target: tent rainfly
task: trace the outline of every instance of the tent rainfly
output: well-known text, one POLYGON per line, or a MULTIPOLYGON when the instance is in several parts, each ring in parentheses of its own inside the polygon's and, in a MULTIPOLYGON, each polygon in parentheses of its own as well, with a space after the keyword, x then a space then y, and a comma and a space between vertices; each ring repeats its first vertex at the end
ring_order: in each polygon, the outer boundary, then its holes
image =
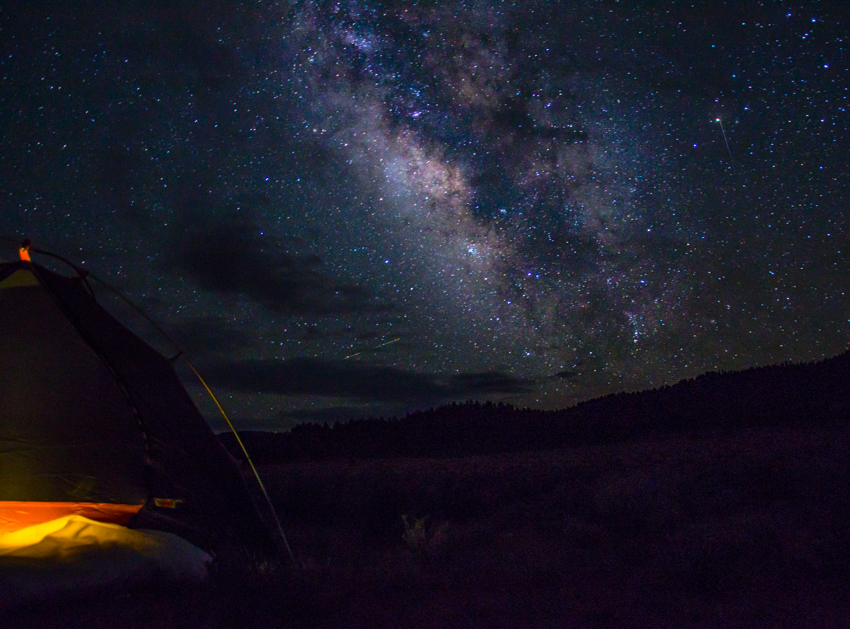
MULTIPOLYGON (((96 300, 82 277, 64 277, 22 256, 20 262, 0 263, 0 538, 70 516, 131 530, 151 530, 173 534, 208 552, 231 545, 265 553, 275 545, 248 492, 235 462, 219 442, 178 379, 171 363, 111 316, 96 300)), ((63 519, 61 527, 78 526, 63 519)))

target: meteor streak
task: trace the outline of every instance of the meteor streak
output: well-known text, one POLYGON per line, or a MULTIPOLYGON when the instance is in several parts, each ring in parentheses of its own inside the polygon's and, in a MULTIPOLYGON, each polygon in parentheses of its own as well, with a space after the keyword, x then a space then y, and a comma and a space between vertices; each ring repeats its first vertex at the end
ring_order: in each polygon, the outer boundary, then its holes
POLYGON ((396 342, 402 339, 399 337, 383 343, 376 346, 359 351, 347 356, 342 360, 346 360, 367 351, 372 351, 379 348, 396 342))
POLYGON ((721 118, 717 117, 716 120, 720 125, 721 131, 723 135, 724 141, 730 158, 730 162, 734 162, 732 157, 731 152, 727 138, 725 134, 725 131, 722 124, 721 118))

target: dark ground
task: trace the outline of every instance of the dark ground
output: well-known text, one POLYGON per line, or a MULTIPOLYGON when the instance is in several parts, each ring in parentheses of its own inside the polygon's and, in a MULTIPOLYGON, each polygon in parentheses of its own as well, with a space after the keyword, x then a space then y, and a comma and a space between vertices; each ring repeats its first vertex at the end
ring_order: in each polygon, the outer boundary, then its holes
POLYGON ((409 627, 850 627, 850 431, 844 428, 818 429, 764 428, 699 438, 669 437, 617 445, 451 459, 357 460, 289 463, 261 468, 296 556, 296 563, 277 566, 226 561, 205 585, 151 583, 128 590, 5 612, 0 625, 18 627, 409 627))

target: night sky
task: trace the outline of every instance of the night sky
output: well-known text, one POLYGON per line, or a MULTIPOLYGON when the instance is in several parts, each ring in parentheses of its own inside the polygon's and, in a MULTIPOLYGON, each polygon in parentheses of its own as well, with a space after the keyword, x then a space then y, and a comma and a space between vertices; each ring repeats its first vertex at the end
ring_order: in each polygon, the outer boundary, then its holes
MULTIPOLYGON (((66 256, 117 287, 175 337, 215 389, 239 428, 285 429, 299 422, 393 415, 467 399, 503 401, 522 407, 557 409, 603 394, 661 386, 708 371, 821 359, 844 351, 850 339, 850 115, 850 23, 841 2, 361 2, 144 2, 13 2, 0 4, 0 234, 66 256)), ((215 427, 222 426, 210 402, 198 402, 215 427)), ((194 397, 202 392, 179 366, 194 397)), ((0 256, 14 259, 17 250, 3 244, 0 256)))

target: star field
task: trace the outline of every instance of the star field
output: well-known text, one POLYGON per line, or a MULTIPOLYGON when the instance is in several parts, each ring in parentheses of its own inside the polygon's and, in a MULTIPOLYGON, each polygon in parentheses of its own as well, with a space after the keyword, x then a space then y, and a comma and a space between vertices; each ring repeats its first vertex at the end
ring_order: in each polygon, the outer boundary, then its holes
POLYGON ((637 6, 613 0, 579 4, 477 2, 129 3, 117 11, 86 3, 4 8, 0 16, 0 89, 2 200, 0 233, 70 257, 123 290, 187 348, 243 427, 285 428, 300 421, 398 414, 459 399, 491 399, 537 408, 562 408, 602 394, 661 386, 708 371, 823 358, 845 350, 850 334, 848 283, 848 114, 850 83, 846 12, 828 3, 663 3, 637 6))

